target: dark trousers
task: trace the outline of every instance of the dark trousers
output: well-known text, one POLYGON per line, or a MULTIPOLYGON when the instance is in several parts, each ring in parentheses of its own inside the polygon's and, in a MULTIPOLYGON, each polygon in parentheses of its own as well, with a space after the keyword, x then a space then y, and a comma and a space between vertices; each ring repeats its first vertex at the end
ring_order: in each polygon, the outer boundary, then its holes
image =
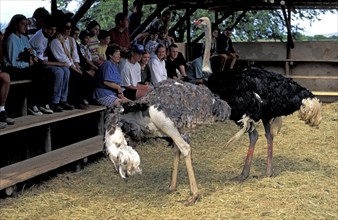
POLYGON ((75 105, 77 104, 81 104, 82 103, 84 99, 85 99, 91 102, 94 89, 94 82, 93 77, 92 77, 84 71, 83 70, 83 74, 78 73, 75 71, 71 70, 69 84, 69 91, 68 98, 69 102, 75 105))

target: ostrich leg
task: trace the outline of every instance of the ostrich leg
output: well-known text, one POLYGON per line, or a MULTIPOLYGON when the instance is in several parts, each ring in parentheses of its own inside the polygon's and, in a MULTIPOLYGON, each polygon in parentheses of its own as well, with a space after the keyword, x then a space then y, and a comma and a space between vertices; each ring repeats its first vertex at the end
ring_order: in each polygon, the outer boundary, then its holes
POLYGON ((174 145, 173 151, 174 153, 174 157, 173 166, 171 182, 169 188, 170 191, 172 192, 176 190, 177 186, 177 180, 178 172, 179 162, 180 152, 175 143, 174 145))
POLYGON ((186 166, 189 180, 191 196, 183 203, 187 206, 193 205, 198 199, 199 197, 197 185, 193 168, 192 163, 191 155, 191 151, 190 150, 188 154, 185 158, 186 166))
POLYGON ((272 169, 273 151, 273 137, 270 130, 271 128, 270 123, 264 120, 263 121, 263 125, 265 130, 265 134, 267 141, 268 146, 267 155, 267 159, 266 176, 268 177, 272 176, 272 169))
POLYGON ((250 131, 249 132, 249 138, 250 142, 248 151, 245 162, 242 172, 239 176, 233 178, 232 180, 239 181, 243 181, 249 176, 252 159, 256 142, 257 142, 258 137, 258 133, 255 127, 254 130, 250 131))

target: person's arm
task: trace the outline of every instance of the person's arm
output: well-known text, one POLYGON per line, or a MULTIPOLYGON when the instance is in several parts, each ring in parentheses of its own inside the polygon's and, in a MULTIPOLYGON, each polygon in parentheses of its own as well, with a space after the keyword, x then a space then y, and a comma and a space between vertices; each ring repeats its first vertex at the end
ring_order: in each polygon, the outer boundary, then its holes
POLYGON ((160 62, 161 61, 155 60, 151 63, 150 68, 151 72, 151 76, 152 84, 156 84, 161 81, 164 80, 164 75, 168 75, 167 74, 165 67, 164 70, 162 66, 160 62))
POLYGON ((18 56, 20 52, 22 52, 18 46, 22 44, 14 38, 13 35, 10 35, 7 41, 7 46, 8 58, 10 63, 13 67, 22 68, 26 68, 30 66, 30 64, 29 62, 21 61, 17 61, 18 56))
POLYGON ((57 60, 62 63, 67 63, 67 66, 70 67, 73 65, 72 61, 70 60, 66 54, 62 45, 60 41, 56 38, 57 39, 52 40, 50 47, 52 53, 56 60, 57 60))

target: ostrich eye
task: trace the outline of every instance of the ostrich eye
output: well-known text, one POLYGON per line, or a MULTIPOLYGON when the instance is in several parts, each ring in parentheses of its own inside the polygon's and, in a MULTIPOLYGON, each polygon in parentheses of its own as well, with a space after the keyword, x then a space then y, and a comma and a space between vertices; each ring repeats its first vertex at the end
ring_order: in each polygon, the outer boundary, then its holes
POLYGON ((203 19, 199 19, 199 22, 203 22, 203 19))

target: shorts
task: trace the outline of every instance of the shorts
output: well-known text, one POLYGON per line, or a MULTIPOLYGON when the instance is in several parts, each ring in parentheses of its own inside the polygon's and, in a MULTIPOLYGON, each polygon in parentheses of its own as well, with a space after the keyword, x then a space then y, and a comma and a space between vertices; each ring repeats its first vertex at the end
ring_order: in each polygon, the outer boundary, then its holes
POLYGON ((107 95, 109 96, 102 97, 96 100, 97 102, 98 103, 102 105, 107 107, 112 108, 114 107, 114 104, 113 104, 118 98, 117 96, 113 95, 107 95))

